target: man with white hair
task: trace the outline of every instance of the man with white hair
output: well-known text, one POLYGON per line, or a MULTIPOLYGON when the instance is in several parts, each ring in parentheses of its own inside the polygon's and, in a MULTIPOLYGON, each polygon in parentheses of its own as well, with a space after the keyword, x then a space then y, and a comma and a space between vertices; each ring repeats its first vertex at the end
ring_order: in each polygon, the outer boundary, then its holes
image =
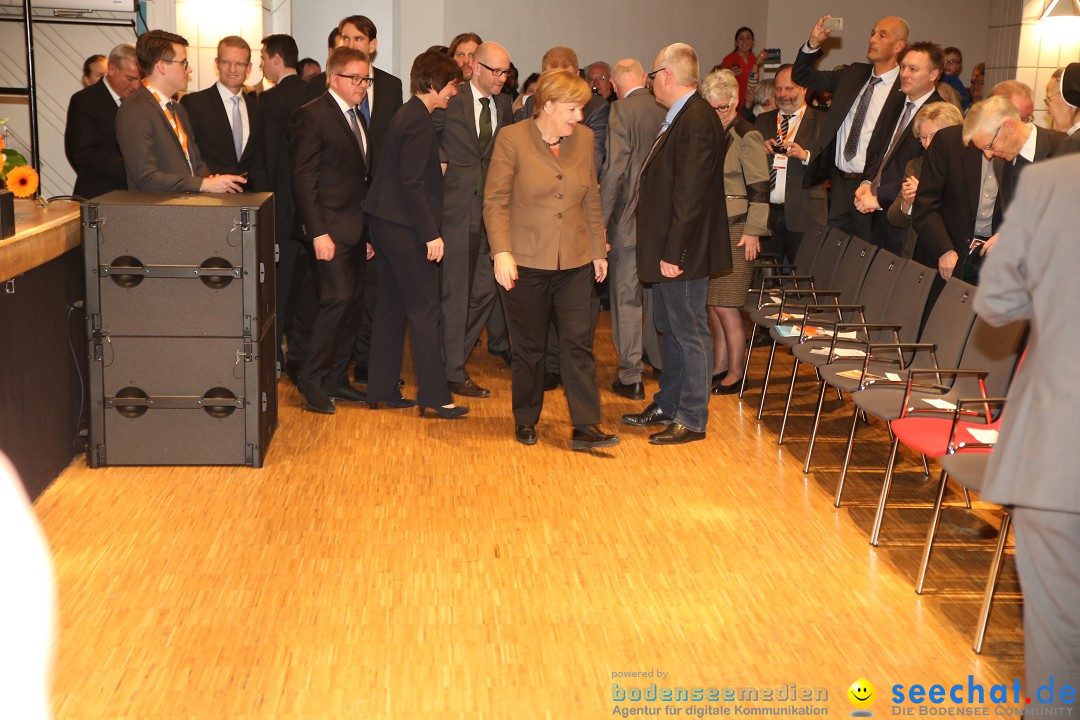
POLYGON ((659 341, 650 315, 643 328, 644 292, 638 275, 636 257, 637 234, 635 202, 640 172, 666 114, 645 86, 646 77, 642 65, 635 59, 624 59, 616 63, 612 72, 611 82, 619 99, 612 104, 608 124, 606 159, 600 182, 603 219, 608 232, 612 338, 618 354, 618 374, 611 387, 615 394, 634 400, 644 399, 642 354, 645 349, 654 363, 660 363, 659 341))
POLYGON ((650 74, 655 98, 669 110, 640 173, 637 209, 637 264, 640 281, 653 284, 656 326, 662 334, 663 371, 654 401, 640 413, 623 415, 622 422, 637 426, 669 426, 650 436, 650 443, 663 445, 680 444, 705 439, 712 375, 712 351, 706 311, 708 276, 732 268, 722 164, 729 140, 717 113, 698 91, 698 61, 695 49, 681 42, 664 47, 655 60, 650 74))

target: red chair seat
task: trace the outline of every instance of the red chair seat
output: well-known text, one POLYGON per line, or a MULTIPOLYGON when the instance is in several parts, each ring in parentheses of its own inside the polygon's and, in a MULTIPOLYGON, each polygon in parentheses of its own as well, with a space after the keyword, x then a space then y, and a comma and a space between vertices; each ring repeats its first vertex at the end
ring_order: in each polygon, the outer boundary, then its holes
MULTIPOLYGON (((940 457, 948 454, 948 446, 952 417, 931 417, 911 415, 891 421, 890 426, 895 436, 904 444, 916 451, 931 457, 940 457)), ((983 429, 998 429, 999 422, 990 424, 959 421, 955 439, 956 443, 980 443, 977 439, 968 432, 968 428, 983 429)), ((989 453, 994 448, 960 448, 959 452, 970 452, 989 453)))

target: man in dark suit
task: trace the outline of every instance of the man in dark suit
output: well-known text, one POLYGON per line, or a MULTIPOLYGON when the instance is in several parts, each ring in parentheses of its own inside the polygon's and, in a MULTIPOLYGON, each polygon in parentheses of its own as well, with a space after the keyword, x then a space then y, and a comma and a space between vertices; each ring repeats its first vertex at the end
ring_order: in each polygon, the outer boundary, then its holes
MULTIPOLYGON (((935 282, 935 287, 943 285, 957 270, 965 280, 977 281, 977 266, 996 241, 998 228, 1011 198, 1019 174, 1025 165, 1047 158, 1061 141, 1062 134, 1023 123, 1015 106, 1004 96, 992 96, 972 106, 963 126, 946 127, 937 133, 926 155, 913 210, 912 221, 918 235, 914 258, 925 265, 938 268, 940 280, 935 282)), ((938 294, 932 290, 932 300, 938 294)))
MULTIPOLYGON (((373 150, 373 172, 378 163, 391 119, 402 105, 402 85, 400 79, 370 64, 368 91, 360 108, 367 122, 373 150)), ((366 269, 362 319, 353 356, 356 361, 355 376, 357 381, 366 384, 377 281, 376 266, 373 262, 366 269)), ((338 26, 340 46, 360 50, 372 58, 376 57, 378 44, 376 26, 370 19, 362 15, 354 15, 342 19, 338 26)), ((318 82, 318 75, 311 82, 318 82)))
POLYGON ((775 98, 779 110, 762 113, 756 120, 756 127, 766 139, 765 148, 770 161, 770 222, 772 250, 792 261, 805 233, 827 223, 827 198, 824 183, 820 182, 805 188, 803 183, 810 159, 809 148, 817 146, 825 117, 823 113, 808 107, 805 101, 805 89, 792 80, 792 65, 786 64, 779 68, 775 77, 775 98))
POLYGON ((134 44, 126 43, 115 47, 109 55, 106 74, 102 80, 74 94, 69 104, 65 129, 65 154, 76 174, 74 195, 89 199, 113 190, 123 190, 127 188, 126 170, 116 137, 116 115, 120 102, 138 91, 140 77, 134 44))
POLYGON ((212 173, 228 173, 249 177, 244 191, 262 191, 267 189, 263 148, 260 137, 261 127, 258 116, 257 99, 255 93, 244 93, 244 83, 251 70, 251 49, 247 42, 239 36, 228 36, 219 40, 215 62, 219 80, 207 89, 185 95, 181 100, 181 106, 186 109, 192 124, 192 134, 204 161, 212 173))
POLYGON ((237 193, 243 190, 245 178, 230 174, 212 174, 202 160, 199 149, 192 136, 192 126, 183 107, 170 98, 187 87, 190 73, 186 38, 161 30, 151 30, 139 37, 136 46, 136 54, 144 85, 120 105, 116 118, 117 139, 124 159, 128 182, 128 190, 142 192, 206 192, 237 193))
POLYGON ((921 142, 910 130, 912 121, 923 106, 943 100, 935 87, 943 69, 944 53, 936 43, 918 42, 907 47, 900 56, 901 89, 906 97, 905 105, 887 146, 872 148, 868 154, 863 180, 856 192, 855 198, 856 210, 872 216, 872 243, 898 255, 902 253, 907 228, 897 228, 889 222, 883 209, 888 208, 899 193, 905 178, 905 170, 909 161, 924 154, 921 142))
POLYGON ((678 444, 705 439, 712 372, 711 342, 706 317, 706 298, 709 275, 731 268, 722 161, 730 141, 716 112, 698 92, 698 58, 692 47, 678 42, 663 49, 654 61, 653 92, 658 102, 670 109, 641 171, 637 208, 637 267, 642 283, 653 283, 656 324, 662 335, 663 373, 653 402, 641 413, 622 416, 623 423, 639 426, 668 425, 667 429, 649 436, 652 444, 678 444))
POLYGON ((810 149, 812 170, 803 177, 808 186, 826 179, 830 181, 829 221, 831 225, 870 241, 872 233, 870 217, 859 212, 854 205, 855 192, 863 178, 867 157, 888 144, 906 99, 901 91, 897 57, 907 44, 909 32, 907 23, 899 17, 887 17, 877 22, 870 35, 866 63, 856 62, 841 71, 823 71, 813 68, 820 57, 821 45, 832 33, 824 27, 829 15, 817 20, 808 40, 796 55, 792 73, 795 82, 810 90, 832 93, 832 100, 818 143, 810 149))
POLYGON ((370 180, 370 161, 373 151, 360 106, 366 94, 370 67, 367 53, 342 46, 333 51, 327 65, 329 84, 327 92, 295 111, 289 124, 290 154, 293 173, 293 190, 304 239, 310 242, 315 261, 315 281, 319 302, 301 372, 300 387, 308 410, 331 415, 335 410, 331 399, 363 401, 365 396, 349 384, 347 370, 359 326, 365 264, 371 248, 365 240, 363 203, 370 180))
POLYGON ((510 66, 510 55, 498 43, 488 42, 479 45, 473 53, 468 82, 461 84, 445 110, 436 109, 432 115, 440 145, 440 159, 445 165, 442 234, 445 246, 440 272, 442 315, 442 346, 448 384, 452 393, 468 397, 487 398, 491 392, 473 382, 466 369, 466 362, 496 298, 490 258, 481 263, 481 254, 487 255, 482 218, 484 181, 497 133, 512 122, 511 101, 500 93, 510 66), (474 288, 474 277, 492 286, 482 306, 469 307, 474 288), (477 334, 470 339, 467 330, 473 326, 477 334), (491 277, 477 278, 485 270, 491 277))
POLYGON ((606 158, 600 181, 601 201, 604 224, 607 230, 612 338, 618 354, 618 371, 611 387, 616 395, 637 400, 644 399, 642 351, 648 351, 651 361, 660 363, 660 349, 655 327, 651 320, 644 325, 644 291, 638 274, 636 258, 637 232, 635 203, 641 169, 667 113, 645 86, 646 76, 640 63, 632 58, 616 62, 610 78, 619 99, 611 104, 608 128, 606 158))
POLYGON ((264 75, 275 86, 264 91, 259 98, 259 114, 268 189, 275 194, 275 228, 278 251, 277 295, 278 342, 279 356, 283 337, 287 338, 288 346, 283 362, 284 371, 295 382, 299 376, 301 359, 311 327, 296 319, 313 316, 317 301, 311 284, 302 281, 309 276, 308 255, 303 250, 303 240, 296 219, 296 207, 292 192, 292 181, 287 134, 288 123, 294 111, 308 101, 309 89, 297 72, 298 49, 294 39, 287 34, 273 34, 262 39, 260 67, 264 75), (292 293, 294 278, 298 273, 300 278, 296 293, 292 293))

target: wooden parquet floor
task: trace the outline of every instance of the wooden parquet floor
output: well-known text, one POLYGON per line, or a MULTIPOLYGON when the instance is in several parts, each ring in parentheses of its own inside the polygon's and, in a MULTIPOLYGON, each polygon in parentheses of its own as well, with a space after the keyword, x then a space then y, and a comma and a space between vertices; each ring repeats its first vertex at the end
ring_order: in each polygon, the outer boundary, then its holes
MULTIPOLYGON (((91 470, 77 459, 35 504, 54 552, 62 615, 54 694, 57 718, 334 718, 533 718, 583 720, 650 703, 615 702, 615 687, 822 687, 830 715, 850 713, 845 689, 862 676, 878 686, 877 715, 889 715, 889 688, 895 684, 1010 683, 1023 672, 1020 596, 1010 552, 982 656, 970 649, 999 516, 978 501, 973 515, 951 494, 925 596, 914 595, 914 579, 937 480, 925 481, 914 456, 903 456, 879 549, 866 542, 885 460, 885 429, 879 424, 862 428, 843 508, 831 502, 851 405, 832 400, 813 474, 800 472, 813 398, 802 392, 784 447, 776 444, 781 392, 772 393, 764 422, 754 419, 764 351, 752 369, 752 394, 712 398, 707 441, 680 447, 651 447, 646 431, 618 425, 618 416, 644 406, 610 394, 615 364, 605 312, 596 343, 605 428, 619 430, 623 443, 605 452, 570 453, 568 415, 561 391, 550 393, 534 448, 514 443, 508 371, 479 347, 471 365, 474 379, 494 392, 460 422, 418 418, 414 411, 371 411, 343 404, 333 418, 304 413, 292 385, 280 382, 280 427, 261 470, 238 467, 119 467, 91 470), (663 677, 614 677, 633 671, 659 671, 663 677)), ((694 702, 673 708, 690 718, 694 702)))

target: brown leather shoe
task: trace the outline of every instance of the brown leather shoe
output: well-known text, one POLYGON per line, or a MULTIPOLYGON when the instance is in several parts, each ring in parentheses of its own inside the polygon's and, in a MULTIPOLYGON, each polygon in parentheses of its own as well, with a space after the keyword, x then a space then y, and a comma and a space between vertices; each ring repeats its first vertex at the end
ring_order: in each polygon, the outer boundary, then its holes
POLYGON ((473 398, 486 398, 490 396, 490 390, 481 387, 477 385, 470 379, 463 382, 452 382, 448 383, 450 392, 456 395, 473 398))
POLYGON ((673 423, 665 430, 649 436, 649 440, 650 444, 665 445, 683 444, 696 441, 705 440, 706 432, 696 432, 678 423, 673 423))
POLYGON ((572 433, 571 450, 582 450, 609 447, 616 445, 621 441, 618 435, 604 433, 597 425, 589 425, 587 426, 576 426, 572 433))

